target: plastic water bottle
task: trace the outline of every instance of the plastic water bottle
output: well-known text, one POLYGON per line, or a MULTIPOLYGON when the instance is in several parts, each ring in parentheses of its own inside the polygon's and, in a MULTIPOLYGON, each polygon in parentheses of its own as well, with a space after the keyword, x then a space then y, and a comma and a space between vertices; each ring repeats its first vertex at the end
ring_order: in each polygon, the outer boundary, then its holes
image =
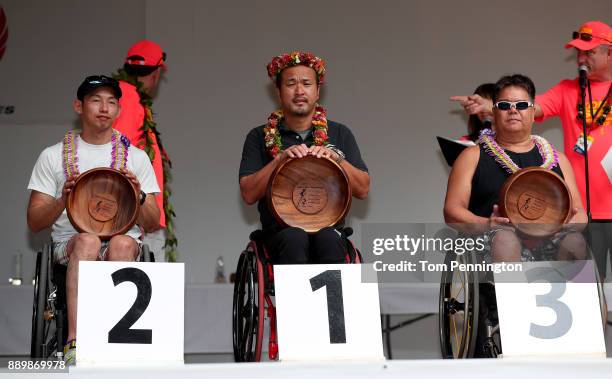
POLYGON ((13 254, 13 274, 11 278, 9 278, 9 283, 17 286, 22 284, 22 254, 19 250, 13 254))
POLYGON ((219 256, 216 261, 215 279, 215 283, 224 283, 228 282, 226 280, 224 266, 224 261, 222 256, 219 256))

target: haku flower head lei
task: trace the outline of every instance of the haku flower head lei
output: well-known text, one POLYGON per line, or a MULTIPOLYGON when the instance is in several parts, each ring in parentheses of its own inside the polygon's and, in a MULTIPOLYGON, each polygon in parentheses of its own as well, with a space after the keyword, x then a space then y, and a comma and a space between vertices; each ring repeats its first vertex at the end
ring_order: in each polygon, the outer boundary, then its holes
MULTIPOLYGON (((62 163, 65 179, 78 176, 80 173, 78 166, 78 142, 77 138, 78 132, 73 130, 65 134, 63 141, 62 154, 62 163)), ((118 170, 122 169, 127 167, 127 163, 130 143, 129 139, 113 128, 111 139, 111 161, 109 167, 118 170)))
POLYGON ((311 68, 316 72, 318 84, 320 85, 324 83, 325 73, 325 62, 320 58, 311 53, 295 51, 290 54, 284 54, 274 57, 271 62, 267 66, 268 75, 273 82, 276 82, 278 76, 285 68, 300 65, 304 65, 311 68))
MULTIPOLYGON (((488 154, 498 162, 510 175, 521 169, 507 154, 503 148, 496 143, 495 138, 495 132, 490 129, 482 129, 478 142, 488 154)), ((541 167, 546 169, 551 170, 559 164, 558 156, 557 152, 551 144, 544 138, 533 134, 531 137, 537 148, 543 160, 541 167)))

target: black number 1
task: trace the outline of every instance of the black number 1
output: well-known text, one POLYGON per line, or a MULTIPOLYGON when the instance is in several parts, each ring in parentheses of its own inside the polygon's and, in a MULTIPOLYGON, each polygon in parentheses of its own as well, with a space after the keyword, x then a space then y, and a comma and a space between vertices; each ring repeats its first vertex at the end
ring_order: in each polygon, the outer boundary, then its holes
POLYGON ((341 270, 327 270, 310 279, 311 288, 313 292, 323 287, 326 287, 328 316, 330 343, 334 344, 339 343, 346 343, 346 337, 342 287, 341 274, 341 270))
POLYGON ((152 288, 150 280, 145 272, 137 268, 129 267, 118 270, 111 275, 115 286, 124 282, 131 282, 135 284, 137 288, 137 295, 134 304, 117 324, 108 332, 108 343, 125 343, 152 344, 152 329, 129 329, 142 315, 148 306, 152 295, 152 288))

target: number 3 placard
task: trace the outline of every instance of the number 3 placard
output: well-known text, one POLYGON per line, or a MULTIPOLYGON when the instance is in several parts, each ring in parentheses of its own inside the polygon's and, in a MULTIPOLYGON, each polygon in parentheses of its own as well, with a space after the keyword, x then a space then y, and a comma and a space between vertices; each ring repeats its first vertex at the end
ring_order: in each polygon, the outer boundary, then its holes
POLYGON ((77 333, 77 365, 109 364, 181 363, 183 359, 184 321, 184 263, 99 262, 80 262, 79 269, 78 314, 77 333))
POLYGON ((362 271, 361 264, 338 264, 336 265, 274 265, 274 272, 279 350, 280 360, 385 359, 383 354, 378 292, 378 284, 361 282, 362 271))
POLYGON ((530 356, 586 355, 606 357, 606 353, 602 327, 601 311, 594 268, 592 261, 577 261, 573 262, 527 262, 522 264, 523 271, 495 274, 495 284, 503 357, 530 356))

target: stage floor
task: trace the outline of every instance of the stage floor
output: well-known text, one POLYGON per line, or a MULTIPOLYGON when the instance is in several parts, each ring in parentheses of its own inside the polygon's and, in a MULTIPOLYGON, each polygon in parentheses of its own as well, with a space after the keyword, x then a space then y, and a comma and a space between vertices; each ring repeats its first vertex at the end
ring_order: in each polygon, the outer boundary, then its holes
MULTIPOLYGON (((409 377, 450 378, 491 379, 515 379, 519 377, 540 377, 560 379, 567 378, 586 377, 590 379, 610 378, 612 370, 612 359, 566 359, 546 359, 530 360, 476 359, 455 361, 447 360, 400 360, 376 362, 325 362, 295 363, 189 364, 172 367, 139 367, 118 369, 102 368, 71 368, 69 373, 54 375, 54 377, 66 376, 71 378, 104 379, 111 376, 115 379, 127 378, 132 379, 165 379, 170 377, 183 379, 198 378, 228 378, 247 377, 253 379, 322 378, 405 378, 409 377)), ((19 378, 40 377, 40 374, 22 373, 19 378)))

